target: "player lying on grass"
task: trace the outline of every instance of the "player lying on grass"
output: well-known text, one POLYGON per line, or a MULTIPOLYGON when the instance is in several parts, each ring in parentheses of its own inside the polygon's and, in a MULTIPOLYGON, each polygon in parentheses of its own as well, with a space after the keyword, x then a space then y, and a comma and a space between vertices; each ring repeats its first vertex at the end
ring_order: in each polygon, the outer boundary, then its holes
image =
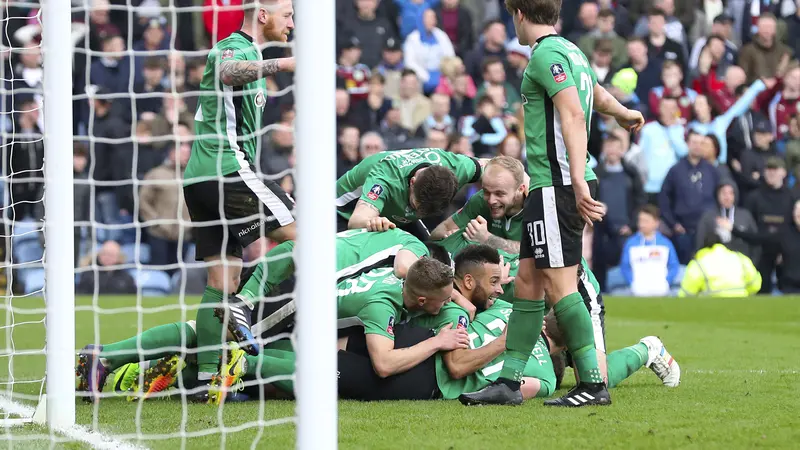
MULTIPOLYGON (((254 168, 263 109, 267 103, 266 78, 278 72, 294 72, 295 58, 263 59, 261 49, 266 42, 286 42, 294 26, 292 0, 246 0, 241 3, 245 13, 241 28, 216 44, 209 53, 200 85, 202 91, 194 117, 196 139, 184 175, 184 197, 192 222, 192 231, 196 241, 196 259, 208 263, 208 281, 196 316, 198 339, 201 350, 197 355, 201 378, 208 385, 215 370, 220 351, 215 347, 223 328, 213 315, 213 307, 239 288, 243 249, 265 235, 277 243, 295 238, 294 201, 273 180, 261 181, 254 168)), ((199 400, 203 400, 208 393, 198 390, 199 400)), ((91 385, 90 392, 100 392, 91 385)), ((99 378, 97 373, 88 380, 99 378)))
POLYGON ((476 182, 481 178, 481 166, 485 161, 432 148, 382 152, 368 157, 337 180, 337 217, 339 230, 361 228, 380 231, 398 226, 408 230, 421 239, 427 239, 428 231, 418 219, 442 213, 460 188, 468 184, 476 182))
MULTIPOLYGON (((381 377, 387 377, 410 369, 439 351, 467 347, 467 335, 464 329, 452 329, 405 349, 400 350, 394 348, 394 325, 406 314, 419 310, 434 316, 449 301, 452 290, 452 271, 449 266, 428 257, 414 262, 409 269, 405 283, 395 276, 392 268, 379 268, 363 274, 355 279, 347 279, 338 285, 338 314, 341 328, 360 326, 366 336, 366 348, 376 374, 381 377)), ((185 324, 178 323, 152 329, 139 336, 103 347, 93 348, 81 354, 77 372, 80 390, 89 390, 89 377, 91 373, 101 374, 91 382, 100 392, 108 374, 122 364, 140 360, 138 348, 145 350, 148 357, 155 358, 192 348, 189 330, 185 324), (91 366, 101 370, 90 371, 91 366)), ((210 402, 220 401, 219 392, 225 392, 235 380, 228 375, 228 369, 212 379, 210 402)), ((240 352, 232 352, 236 359, 222 361, 223 369, 242 362, 240 352)), ((254 329, 264 326, 260 321, 254 325, 254 329)), ((148 387, 154 386, 151 381, 145 381, 148 387)), ((151 394, 152 387, 144 393, 151 394)))
MULTIPOLYGON (((519 239, 522 234, 524 221, 523 212, 528 190, 524 169, 518 160, 504 156, 497 156, 487 163, 481 180, 482 190, 470 197, 466 205, 434 229, 430 236, 453 255, 471 243, 483 243, 498 249, 505 262, 511 265, 510 278, 515 279, 519 269, 519 239)), ((606 353, 604 320, 605 310, 598 283, 582 257, 578 269, 578 290, 590 315, 591 323, 598 363, 603 379, 607 378, 605 357, 606 353)), ((503 285, 504 293, 499 297, 513 303, 516 291, 516 283, 503 285)))
MULTIPOLYGON (((267 254, 267 258, 256 266, 254 271, 238 294, 230 297, 225 305, 218 307, 215 311, 216 316, 227 325, 229 331, 242 349, 252 355, 258 354, 259 348, 253 337, 279 324, 290 325, 293 321, 295 305, 293 300, 265 305, 260 300, 270 295, 275 287, 291 277, 295 271, 293 256, 294 242, 288 241, 275 247, 267 254), (266 309, 272 318, 263 322, 264 329, 251 333, 251 319, 256 304, 266 309)), ((410 266, 421 257, 430 256, 449 266, 450 259, 446 252, 437 244, 424 244, 411 234, 399 229, 393 229, 382 232, 370 232, 363 228, 338 232, 336 240, 337 281, 356 277, 375 268, 386 267, 393 267, 395 276, 405 278, 410 266)))

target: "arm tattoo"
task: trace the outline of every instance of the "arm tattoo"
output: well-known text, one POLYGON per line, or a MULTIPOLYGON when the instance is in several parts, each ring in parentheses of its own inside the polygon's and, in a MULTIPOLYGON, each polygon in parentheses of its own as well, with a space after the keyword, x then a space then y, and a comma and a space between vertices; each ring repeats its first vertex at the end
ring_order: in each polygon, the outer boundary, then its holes
POLYGON ((279 62, 277 58, 263 61, 226 61, 220 64, 220 78, 226 85, 238 86, 246 84, 279 72, 279 62))
POLYGON ((501 238, 497 236, 490 234, 486 242, 486 244, 496 249, 502 250, 508 253, 520 253, 520 242, 501 238))

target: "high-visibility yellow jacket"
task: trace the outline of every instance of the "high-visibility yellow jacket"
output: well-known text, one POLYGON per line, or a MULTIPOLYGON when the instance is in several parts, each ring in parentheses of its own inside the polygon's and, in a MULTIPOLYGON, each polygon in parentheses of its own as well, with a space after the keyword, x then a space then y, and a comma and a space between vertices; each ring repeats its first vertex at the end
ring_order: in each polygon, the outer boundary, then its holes
POLYGON ((725 297, 743 297, 757 293, 760 289, 762 280, 760 275, 749 258, 741 253, 733 251, 721 244, 717 244, 712 247, 700 249, 687 266, 679 294, 682 297, 690 295, 701 295, 725 297))

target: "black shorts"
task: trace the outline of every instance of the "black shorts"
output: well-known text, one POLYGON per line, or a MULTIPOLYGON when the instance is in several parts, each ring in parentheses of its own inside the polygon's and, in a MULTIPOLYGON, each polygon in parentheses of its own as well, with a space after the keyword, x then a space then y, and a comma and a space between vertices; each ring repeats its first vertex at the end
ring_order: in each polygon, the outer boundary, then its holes
MULTIPOLYGON (((387 400, 428 400, 440 397, 436 375, 435 354, 408 371, 382 379, 375 373, 366 349, 366 338, 362 331, 359 335, 353 334, 349 337, 347 351, 338 351, 338 389, 340 398, 366 401, 387 400)), ((395 325, 395 348, 408 348, 434 336, 431 330, 404 324, 395 325)))
POLYGON ((256 176, 254 171, 250 170, 227 175, 221 180, 210 180, 184 186, 184 197, 192 222, 192 231, 196 244, 196 259, 201 260, 214 256, 226 255, 241 258, 243 249, 261 237, 274 230, 295 222, 292 213, 294 202, 273 180, 262 181, 256 176))
MULTIPOLYGON (((569 267, 580 264, 582 253, 582 241, 585 222, 578 212, 572 186, 551 186, 533 190, 529 194, 524 207, 523 216, 524 229, 520 249, 520 259, 533 258, 537 269, 569 267)), ((597 197, 597 180, 587 182, 593 199, 597 197)))
MULTIPOLYGON (((421 220, 417 220, 406 224, 395 224, 401 229, 411 234, 424 242, 430 239, 430 233, 426 225, 421 220)), ((348 230, 349 219, 343 217, 337 213, 336 217, 337 219, 337 232, 340 232, 348 230)))

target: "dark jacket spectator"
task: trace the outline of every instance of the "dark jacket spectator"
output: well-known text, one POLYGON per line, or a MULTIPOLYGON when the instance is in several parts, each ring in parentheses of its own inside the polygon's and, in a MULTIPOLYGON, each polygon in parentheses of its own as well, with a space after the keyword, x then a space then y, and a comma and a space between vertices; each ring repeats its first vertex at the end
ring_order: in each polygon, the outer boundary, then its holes
POLYGON ((443 0, 441 5, 436 10, 439 27, 447 34, 451 41, 457 55, 463 55, 468 51, 473 48, 475 40, 472 17, 469 11, 464 7, 460 5, 460 0, 443 0))
MULTIPOLYGON (((131 142, 117 142, 123 139, 130 139, 130 125, 118 115, 112 113, 110 99, 94 98, 94 121, 92 134, 95 139, 90 145, 90 156, 93 160, 90 164, 90 178, 102 182, 115 182, 127 179, 127 184, 120 186, 108 185, 108 183, 95 185, 95 191, 98 196, 105 193, 110 203, 112 198, 116 204, 108 204, 108 210, 102 209, 97 219, 104 223, 113 223, 114 214, 119 214, 119 207, 131 210, 133 205, 132 169, 133 154, 131 142)), ((100 90, 99 95, 104 95, 108 92, 100 90)))
MULTIPOLYGON (((90 186, 88 180, 88 148, 84 142, 76 142, 73 146, 73 200, 74 206, 73 213, 75 222, 85 222, 90 220, 90 186)), ((75 267, 78 267, 80 257, 81 237, 81 226, 77 225, 74 228, 74 249, 75 267)))
MULTIPOLYGON (((728 182, 722 182, 717 189, 717 207, 710 209, 704 213, 699 222, 696 237, 696 248, 700 249, 710 234, 714 233, 721 234, 717 222, 717 218, 724 218, 734 223, 735 227, 747 232, 757 232, 757 225, 751 213, 745 207, 737 207, 737 190, 735 184, 728 182)), ((731 250, 742 253, 752 260, 757 262, 760 256, 760 249, 758 245, 753 245, 738 237, 725 236, 731 239, 723 239, 723 243, 731 250)))
POLYGON ((15 108, 18 112, 15 119, 14 138, 9 140, 11 144, 7 150, 7 167, 8 187, 13 208, 7 208, 6 212, 12 220, 20 220, 24 218, 39 219, 43 218, 44 213, 42 200, 44 193, 44 185, 41 180, 44 176, 43 170, 44 162, 44 148, 42 132, 37 123, 41 113, 33 96, 20 94, 15 108))
MULTIPOLYGON (((131 275, 125 270, 116 267, 124 262, 124 256, 121 251, 120 245, 114 241, 106 241, 99 250, 96 256, 96 262, 99 267, 97 271, 90 270, 82 273, 80 276, 77 287, 77 293, 87 295, 94 294, 96 288, 98 295, 110 295, 133 294, 137 293, 137 287, 135 281, 131 275)), ((89 265, 88 260, 85 266, 89 265)))
POLYGON ((747 75, 747 84, 752 83, 755 79, 775 77, 779 72, 779 67, 788 63, 792 53, 792 49, 776 39, 776 30, 777 24, 774 16, 765 15, 758 18, 758 31, 752 42, 743 46, 739 54, 738 65, 742 67, 747 75))
POLYGON ((765 174, 766 162, 770 158, 779 156, 773 141, 772 127, 768 120, 759 114, 754 118, 752 138, 753 145, 752 149, 742 151, 740 157, 732 162, 733 173, 738 184, 743 198, 747 198, 748 194, 761 186, 763 178, 765 174))
POLYGON ((506 29, 502 22, 498 21, 492 21, 485 26, 483 31, 482 38, 479 42, 478 47, 467 54, 464 62, 466 67, 467 72, 472 78, 475 83, 479 84, 483 82, 483 62, 489 57, 495 57, 506 62, 506 29))
POLYGON ((355 16, 344 21, 341 25, 360 40, 362 52, 360 62, 373 69, 381 61, 383 46, 384 42, 390 37, 394 37, 394 30, 388 19, 375 13, 379 2, 373 0, 359 1, 354 2, 356 6, 356 12, 355 16))

